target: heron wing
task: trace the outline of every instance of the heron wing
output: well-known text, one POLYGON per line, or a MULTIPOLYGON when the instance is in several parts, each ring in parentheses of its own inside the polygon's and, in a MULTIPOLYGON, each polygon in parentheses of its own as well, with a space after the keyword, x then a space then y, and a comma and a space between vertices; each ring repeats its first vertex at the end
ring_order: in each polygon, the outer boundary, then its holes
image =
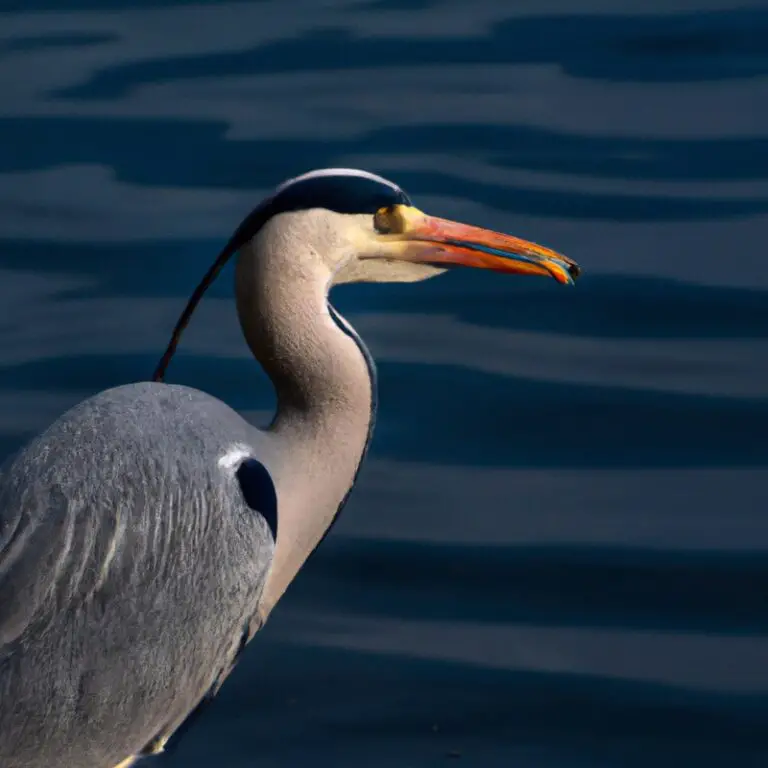
MULTIPOLYGON (((80 532, 77 525, 77 511, 55 485, 43 493, 36 485, 25 488, 22 478, 15 477, 7 471, 0 473, 0 652, 21 638, 27 629, 38 619, 42 620, 45 606, 51 606, 62 597, 62 590, 66 591, 66 582, 76 579, 86 571, 85 563, 76 564, 67 555, 78 548, 80 532), (38 504, 31 499, 37 495, 38 504)), ((91 567, 100 565, 92 562, 91 567)))
MULTIPOLYGON (((168 753, 174 752, 184 735, 190 731, 215 698, 224 682, 236 666, 247 644, 262 625, 259 615, 255 615, 244 624, 238 645, 232 657, 221 670, 213 684, 193 710, 189 713, 183 722, 170 733, 160 733, 155 737, 139 752, 139 756, 151 756, 161 752, 168 753)), ((269 472, 263 464, 253 457, 245 457, 235 472, 236 477, 243 499, 247 506, 262 517, 269 527, 274 542, 277 535, 277 516, 278 500, 273 480, 269 472)))
POLYGON ((153 735, 172 734, 208 692, 215 692, 232 667, 242 645, 256 630, 258 599, 273 555, 278 501, 269 471, 257 459, 246 456, 235 468, 222 468, 219 459, 233 440, 246 446, 259 439, 252 427, 212 398, 179 388, 137 385, 103 394, 65 416, 0 469, 0 701, 15 701, 14 708, 0 707, 0 761, 20 753, 90 766, 117 762, 150 743, 153 735), (117 716, 123 724, 118 738, 108 726, 117 716), (44 723, 34 713, 47 711, 44 723))

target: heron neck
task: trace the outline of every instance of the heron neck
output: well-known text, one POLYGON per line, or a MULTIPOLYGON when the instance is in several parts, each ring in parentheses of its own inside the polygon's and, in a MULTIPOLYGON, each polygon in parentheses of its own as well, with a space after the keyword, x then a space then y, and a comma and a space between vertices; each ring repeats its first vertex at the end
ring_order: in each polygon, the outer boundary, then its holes
POLYGON ((375 369, 363 342, 328 303, 329 276, 295 260, 290 271, 284 267, 270 274, 269 265, 263 263, 255 270, 243 260, 238 262, 238 312, 246 341, 275 386, 278 408, 269 430, 276 450, 269 467, 275 481, 278 497, 278 534, 272 565, 262 598, 260 611, 264 619, 335 520, 354 483, 369 443, 375 416, 375 369))

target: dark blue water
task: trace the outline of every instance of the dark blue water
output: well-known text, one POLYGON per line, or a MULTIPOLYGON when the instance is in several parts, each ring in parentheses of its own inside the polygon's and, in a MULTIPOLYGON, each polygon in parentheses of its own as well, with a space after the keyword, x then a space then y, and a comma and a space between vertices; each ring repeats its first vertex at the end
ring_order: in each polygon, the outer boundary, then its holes
MULTIPOLYGON (((578 259, 586 274, 574 290, 547 281, 459 271, 422 285, 344 287, 333 300, 365 338, 379 362, 381 415, 370 458, 342 519, 289 591, 214 704, 158 766, 491 766, 527 768, 767 766, 768 751, 768 2, 726 0, 294 0, 201 4, 81 0, 3 0, 0 18, 0 455, 5 456, 76 401, 102 388, 149 377, 183 302, 239 220, 274 183, 314 167, 353 164, 401 182, 422 209, 542 241, 578 259)), ((274 403, 268 384, 249 356, 235 319, 229 269, 196 315, 168 378, 207 390, 261 421, 274 403)))

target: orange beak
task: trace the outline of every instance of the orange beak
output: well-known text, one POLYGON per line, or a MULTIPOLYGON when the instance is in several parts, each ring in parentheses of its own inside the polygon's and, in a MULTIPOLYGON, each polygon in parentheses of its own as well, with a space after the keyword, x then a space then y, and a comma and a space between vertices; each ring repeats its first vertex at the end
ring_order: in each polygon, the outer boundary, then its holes
POLYGON ((402 245, 396 258, 442 267, 461 266, 485 269, 505 273, 550 276, 562 284, 572 284, 582 271, 574 261, 563 255, 547 248, 519 238, 481 228, 427 215, 414 207, 398 206, 381 214, 388 217, 384 238, 398 240, 402 245))

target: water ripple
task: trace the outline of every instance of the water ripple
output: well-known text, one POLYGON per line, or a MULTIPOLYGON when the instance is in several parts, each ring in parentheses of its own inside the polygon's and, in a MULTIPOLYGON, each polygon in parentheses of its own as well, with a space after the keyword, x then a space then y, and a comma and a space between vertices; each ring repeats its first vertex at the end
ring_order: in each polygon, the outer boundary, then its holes
MULTIPOLYGON (((283 600, 210 711, 157 764, 202 766, 436 766, 459 756, 475 767, 566 768, 765 767, 768 651, 765 614, 768 483, 768 265, 762 245, 768 225, 768 14, 763 0, 519 0, 513 4, 489 0, 314 0, 205 3, 67 0, 6 1, 0 18, 0 458, 92 391, 149 376, 184 301, 230 232, 267 190, 287 176, 323 165, 360 165, 392 176, 429 212, 511 232, 562 249, 585 266, 577 289, 460 270, 421 286, 359 286, 334 292, 334 301, 360 331, 379 361, 381 406, 373 450, 346 513, 283 600)), ((189 327, 168 378, 205 389, 263 424, 275 399, 239 333, 228 269, 189 327)))

